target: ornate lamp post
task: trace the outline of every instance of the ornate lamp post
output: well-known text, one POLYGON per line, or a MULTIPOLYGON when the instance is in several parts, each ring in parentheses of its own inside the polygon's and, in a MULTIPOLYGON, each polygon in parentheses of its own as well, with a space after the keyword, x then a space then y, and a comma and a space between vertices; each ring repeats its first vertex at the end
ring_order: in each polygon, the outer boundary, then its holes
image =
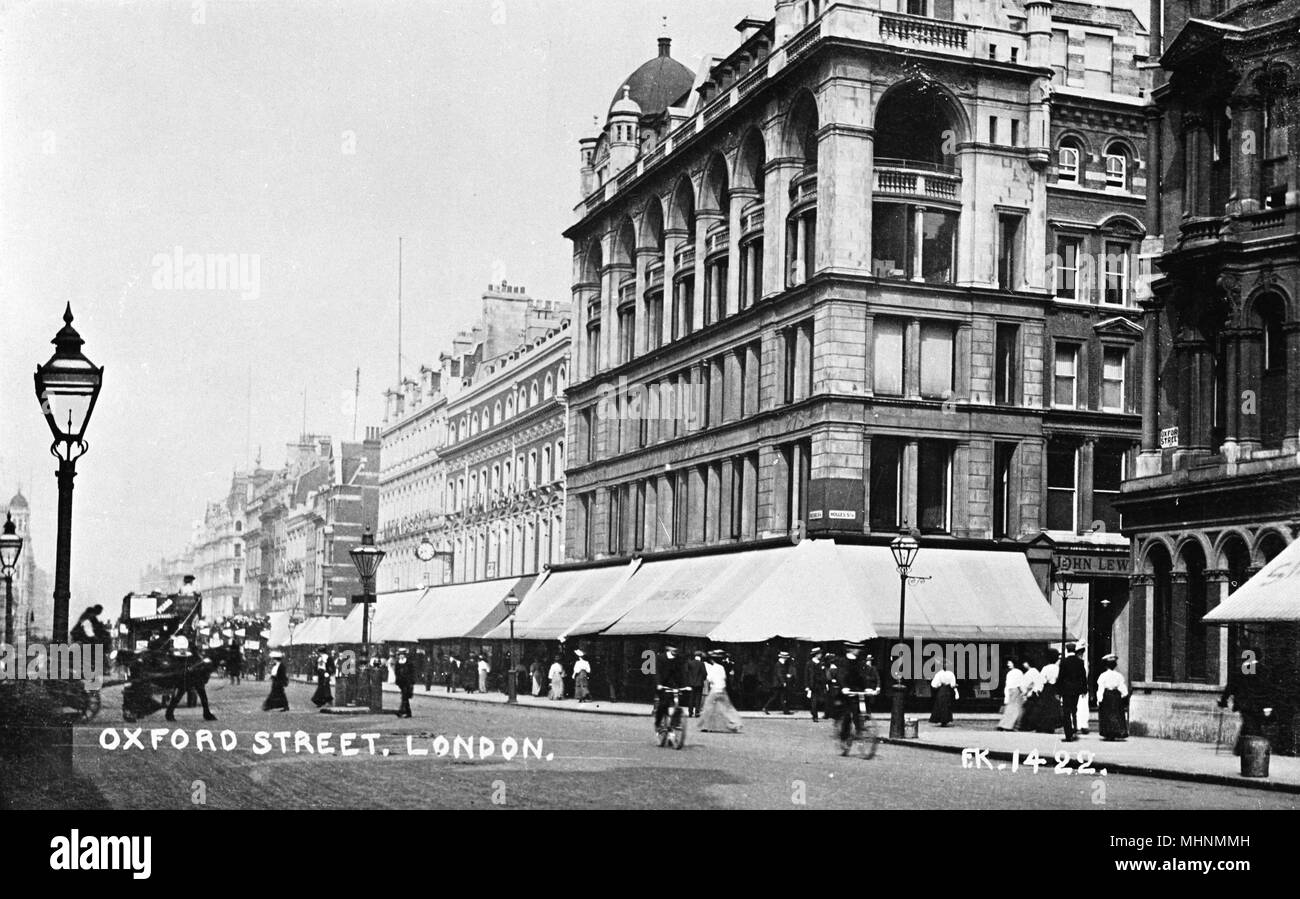
POLYGON ((57 350, 44 365, 38 367, 34 375, 35 391, 54 438, 50 451, 59 461, 57 475, 59 496, 52 640, 61 641, 67 639, 70 595, 70 566, 73 486, 76 460, 89 449, 83 436, 102 386, 103 368, 94 366, 81 351, 84 341, 72 325, 73 318, 69 304, 63 317, 64 324, 52 341, 57 350))
POLYGON ((362 594, 352 597, 354 603, 364 604, 363 617, 362 643, 367 659, 369 655, 369 628, 370 608, 376 600, 375 591, 375 578, 379 565, 386 553, 374 545, 374 535, 368 526, 362 534, 360 545, 350 550, 350 554, 362 583, 362 594))
MULTIPOLYGON (((891 542, 890 547, 900 578, 900 602, 898 643, 902 646, 905 642, 906 589, 910 568, 919 550, 919 543, 910 530, 904 528, 896 538, 891 542)), ((903 739, 905 735, 904 700, 907 688, 900 678, 893 686, 890 732, 891 739, 903 739)))
POLYGON ((24 541, 17 534, 11 515, 7 514, 2 534, 0 534, 0 573, 5 578, 6 590, 4 625, 5 642, 11 645, 17 644, 14 636, 12 580, 16 570, 16 564, 22 550, 24 541))
POLYGON ((1058 570, 1056 578, 1062 601, 1061 655, 1064 659, 1067 635, 1067 608, 1073 582, 1065 572, 1058 570))
POLYGON ((520 600, 512 589, 505 598, 504 602, 509 613, 510 631, 508 685, 508 703, 517 704, 517 685, 514 628, 515 624, 515 616, 520 600))

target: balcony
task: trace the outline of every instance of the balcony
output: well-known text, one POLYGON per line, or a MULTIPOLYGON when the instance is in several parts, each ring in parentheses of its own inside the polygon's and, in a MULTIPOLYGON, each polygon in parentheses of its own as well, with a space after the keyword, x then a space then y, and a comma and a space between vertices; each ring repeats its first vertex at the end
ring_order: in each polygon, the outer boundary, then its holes
POLYGON ((873 193, 877 196, 896 196, 938 201, 948 203, 960 203, 961 176, 955 168, 914 160, 880 158, 875 161, 873 193))
POLYGON ((694 268, 696 257, 696 249, 694 243, 692 242, 681 246, 675 253, 675 268, 677 272, 694 268))
POLYGON ((728 225, 722 223, 711 228, 706 237, 706 255, 711 255, 720 252, 726 252, 729 248, 730 231, 728 225))
POLYGON ((904 43, 935 48, 966 50, 969 44, 969 28, 955 23, 919 17, 885 13, 881 13, 879 23, 880 39, 886 43, 904 43))
POLYGON ((790 188, 792 207, 797 208, 808 205, 816 204, 818 179, 817 173, 814 169, 811 173, 807 171, 793 179, 790 188))
POLYGON ((1217 216, 1208 218, 1191 218, 1180 226, 1180 244, 1209 241, 1217 241, 1225 221, 1217 216))
POLYGON ((648 263, 646 267, 646 278, 647 286, 662 286, 664 279, 664 261, 661 257, 648 263))
POLYGON ((741 219, 741 230, 743 235, 748 235, 755 232, 761 232, 764 226, 765 218, 765 206, 760 202, 751 205, 742 212, 741 219))

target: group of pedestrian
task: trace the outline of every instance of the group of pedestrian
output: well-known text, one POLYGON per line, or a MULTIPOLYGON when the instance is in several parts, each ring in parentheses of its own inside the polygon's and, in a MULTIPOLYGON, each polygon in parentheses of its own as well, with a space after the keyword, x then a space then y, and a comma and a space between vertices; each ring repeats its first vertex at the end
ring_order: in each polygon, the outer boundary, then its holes
POLYGON ((677 700, 683 703, 688 717, 699 719, 698 729, 703 732, 740 733, 744 727, 728 693, 728 658, 723 650, 715 650, 710 652, 696 651, 689 660, 683 660, 677 647, 668 645, 656 660, 654 673, 656 680, 655 723, 657 729, 672 703, 671 689, 686 690, 677 700))
MULTIPOLYGON (((1057 649, 1048 649, 1044 666, 1038 670, 1029 659, 1007 659, 1003 691, 1003 705, 997 729, 1001 731, 1027 731, 1052 734, 1061 728, 1066 742, 1078 741, 1079 734, 1089 733, 1088 674, 1084 658, 1085 644, 1068 643, 1064 660, 1057 649)), ((1102 658, 1103 670, 1097 680, 1100 735, 1104 741, 1125 740, 1128 735, 1127 716, 1128 686, 1117 669, 1118 656, 1110 654, 1102 658)))

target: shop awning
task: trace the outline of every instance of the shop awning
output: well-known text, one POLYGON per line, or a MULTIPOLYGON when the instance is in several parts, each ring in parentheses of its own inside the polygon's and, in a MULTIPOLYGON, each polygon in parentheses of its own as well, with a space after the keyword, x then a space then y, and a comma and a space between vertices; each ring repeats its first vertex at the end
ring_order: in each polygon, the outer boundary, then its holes
MULTIPOLYGON (((535 583, 517 610, 515 622, 516 639, 539 640, 559 640, 568 636, 589 617, 597 613, 620 589, 639 566, 639 559, 629 563, 585 569, 549 571, 535 583)), ((508 639, 510 623, 504 622, 485 634, 487 639, 508 639)))
MULTIPOLYGON (((913 578, 926 578, 909 584, 907 588, 905 634, 908 639, 944 641, 1025 642, 1060 641, 1061 622, 1040 590, 1023 553, 1011 551, 987 551, 941 548, 923 544, 910 571, 913 578)), ((897 636, 900 580, 888 546, 837 546, 838 555, 854 591, 866 604, 871 619, 881 636, 897 636)))
POLYGON ((470 629, 464 636, 470 639, 481 639, 507 619, 509 611, 505 601, 506 594, 513 593, 521 601, 527 594, 536 580, 536 576, 526 576, 518 579, 510 590, 503 594, 500 600, 477 625, 470 629))
POLYGON ((497 609, 501 609, 501 618, 505 617, 503 599, 519 582, 518 577, 450 585, 431 588, 402 626, 400 632, 389 639, 411 642, 422 640, 460 639, 469 636, 480 627, 497 609))
MULTIPOLYGON (((812 642, 866 640, 878 636, 871 609, 839 555, 839 548, 830 540, 806 540, 797 547, 760 551, 771 555, 765 562, 752 564, 740 572, 724 592, 742 597, 729 611, 712 625, 697 614, 691 616, 702 626, 696 634, 717 642, 756 643, 778 638, 812 642)), ((680 626, 673 629, 673 633, 690 634, 680 626)))
POLYGON ((1202 619, 1207 624, 1223 625, 1249 623, 1300 622, 1300 540, 1291 543, 1260 571, 1202 619))
POLYGON ((418 611, 419 604, 434 588, 420 588, 412 590, 402 591, 378 595, 372 620, 370 638, 372 642, 406 642, 412 639, 404 636, 418 611))

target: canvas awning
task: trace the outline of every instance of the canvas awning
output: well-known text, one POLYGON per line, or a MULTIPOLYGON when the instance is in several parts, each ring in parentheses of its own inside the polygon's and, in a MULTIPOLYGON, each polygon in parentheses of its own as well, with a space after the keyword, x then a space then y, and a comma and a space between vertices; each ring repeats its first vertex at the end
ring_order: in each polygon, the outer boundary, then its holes
POLYGON ((480 629, 484 622, 500 608, 501 619, 505 617, 503 599, 519 582, 518 577, 488 581, 474 582, 430 588, 409 617, 402 624, 400 633, 390 639, 412 642, 422 640, 461 639, 480 629))
MULTIPOLYGON (((941 641, 1025 642, 1060 641, 1061 621, 1041 592, 1024 555, 1020 552, 955 549, 923 545, 909 573, 915 578, 925 578, 907 586, 905 637, 941 641)), ((853 590, 866 601, 870 618, 882 636, 897 636, 900 580, 889 546, 838 545, 837 552, 853 590)))
POLYGON ((286 611, 270 613, 269 618, 270 623, 267 644, 268 648, 276 648, 289 644, 289 633, 290 613, 286 611))
POLYGON ((432 588, 420 588, 412 590, 402 591, 377 595, 375 606, 375 613, 372 618, 370 638, 372 642, 406 642, 412 639, 403 636, 417 613, 419 605, 432 588))
POLYGON ((1202 619, 1206 624, 1221 625, 1252 623, 1300 622, 1300 539, 1290 544, 1260 571, 1202 619))
MULTIPOLYGON (((565 638, 589 616, 599 611, 618 591, 640 564, 639 559, 629 563, 585 569, 549 571, 535 583, 520 605, 515 617, 515 635, 517 639, 536 640, 560 640, 565 638)), ((509 639, 509 622, 503 622, 487 633, 487 639, 509 639)))
POLYGON ((507 619, 509 611, 505 601, 506 595, 513 593, 521 602, 537 579, 537 576, 526 576, 518 579, 510 590, 503 594, 499 603, 491 609, 485 617, 464 635, 467 639, 482 639, 495 628, 507 619))

